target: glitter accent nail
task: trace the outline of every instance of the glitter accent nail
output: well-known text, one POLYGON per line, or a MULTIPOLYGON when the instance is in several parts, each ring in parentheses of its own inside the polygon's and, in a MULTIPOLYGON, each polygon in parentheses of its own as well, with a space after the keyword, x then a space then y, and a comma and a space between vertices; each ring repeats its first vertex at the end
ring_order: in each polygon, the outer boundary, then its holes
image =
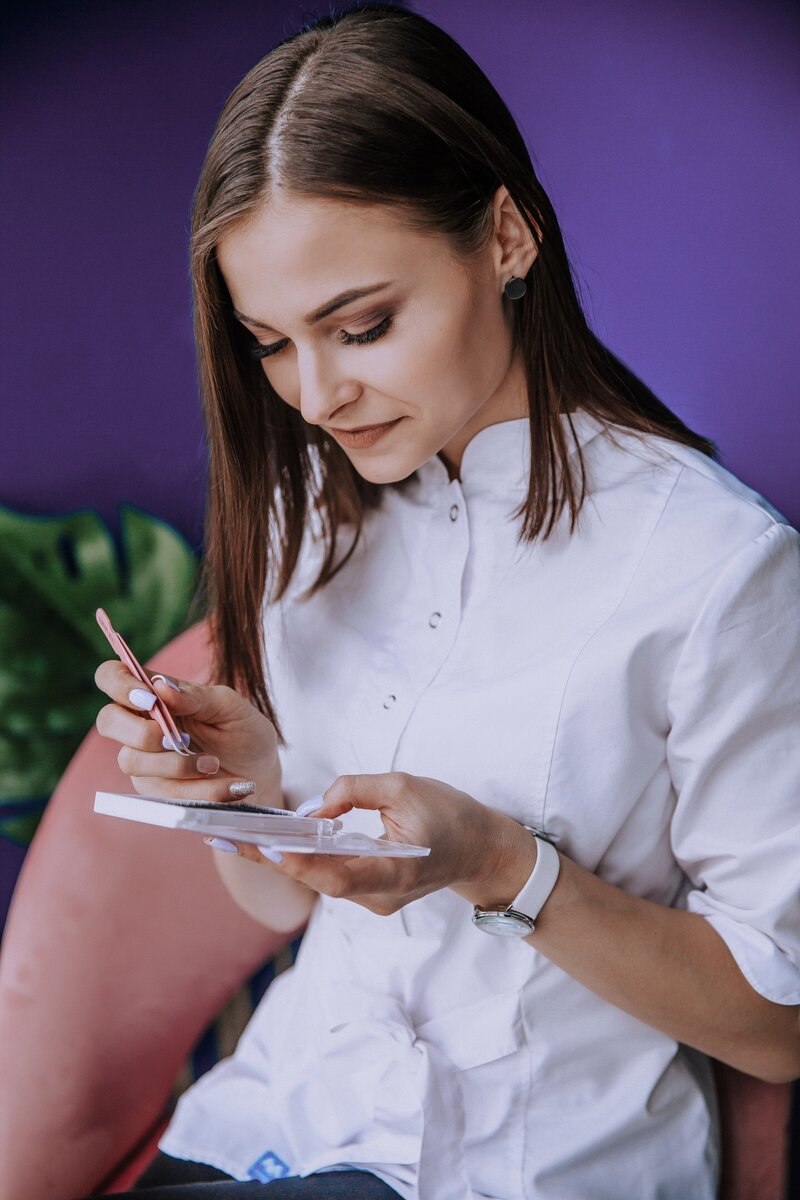
POLYGON ((237 798, 243 798, 254 794, 256 790, 256 785, 254 781, 241 780, 230 783, 228 791, 231 796, 237 798))

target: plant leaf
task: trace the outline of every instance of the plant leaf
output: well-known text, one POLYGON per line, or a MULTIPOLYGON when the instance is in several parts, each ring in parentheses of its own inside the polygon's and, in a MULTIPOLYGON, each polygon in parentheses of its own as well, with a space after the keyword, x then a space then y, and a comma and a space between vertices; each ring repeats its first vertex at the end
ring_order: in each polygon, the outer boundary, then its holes
POLYGON ((120 548, 97 511, 85 509, 58 516, 35 517, 0 506, 0 820, 3 801, 49 795, 105 700, 93 682, 98 663, 114 656, 94 618, 96 607, 106 608, 113 623, 143 662, 186 627, 197 578, 198 559, 184 538, 168 524, 131 505, 120 505, 120 548))

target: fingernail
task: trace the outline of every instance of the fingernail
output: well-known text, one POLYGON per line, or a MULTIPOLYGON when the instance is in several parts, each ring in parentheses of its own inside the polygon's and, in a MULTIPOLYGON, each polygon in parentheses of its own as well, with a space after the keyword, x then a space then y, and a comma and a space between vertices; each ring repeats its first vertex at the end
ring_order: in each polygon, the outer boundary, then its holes
POLYGON ((296 809, 296 815, 303 817, 310 815, 320 809, 324 804, 324 797, 318 796, 304 802, 296 809))
POLYGON ((158 673, 151 676, 152 681, 160 680, 168 687, 177 692, 182 692, 182 690, 174 680, 162 674, 158 673))
MULTIPOLYGON (((166 750, 176 750, 177 748, 171 736, 172 735, 165 734, 162 738, 162 747, 166 750)), ((181 735, 182 742, 184 747, 188 747, 190 740, 190 736, 187 732, 182 732, 181 735)))
POLYGON ((256 789, 256 785, 254 781, 241 780, 231 783, 228 788, 228 791, 231 796, 238 798, 249 796, 255 793, 256 789))
POLYGON ((203 839, 205 844, 216 850, 229 853, 238 853, 238 847, 233 843, 227 840, 213 837, 207 837, 203 839))
POLYGON ((208 755, 200 755, 196 761, 197 770, 201 773, 209 775, 217 772, 220 765, 220 761, 217 757, 208 755))
POLYGON ((141 688, 136 688, 131 690, 128 696, 129 701, 136 707, 150 711, 157 702, 157 696, 153 693, 141 688))
POLYGON ((263 857, 276 864, 281 864, 283 861, 283 857, 282 853, 269 847, 259 845, 257 848, 259 852, 263 857))

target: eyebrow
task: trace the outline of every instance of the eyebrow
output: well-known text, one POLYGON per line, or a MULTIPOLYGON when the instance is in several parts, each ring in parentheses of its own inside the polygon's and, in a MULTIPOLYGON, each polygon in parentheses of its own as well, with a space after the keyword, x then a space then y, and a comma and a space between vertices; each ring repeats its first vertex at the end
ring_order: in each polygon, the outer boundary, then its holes
MULTIPOLYGON (((307 325, 314 325, 340 308, 350 303, 391 286, 392 281, 386 281, 365 287, 346 290, 305 316, 304 320, 307 325)), ((243 314, 234 308, 233 315, 239 320, 254 327, 274 333, 278 331, 266 324, 243 314)))

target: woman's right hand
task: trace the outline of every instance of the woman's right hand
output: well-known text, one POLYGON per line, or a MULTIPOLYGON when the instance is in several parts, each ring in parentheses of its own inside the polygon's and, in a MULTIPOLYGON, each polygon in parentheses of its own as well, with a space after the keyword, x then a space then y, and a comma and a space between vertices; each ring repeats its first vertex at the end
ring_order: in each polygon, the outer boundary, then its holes
POLYGON ((174 799, 221 802, 240 799, 249 794, 242 785, 231 794, 231 784, 250 784, 254 803, 283 808, 280 764, 277 752, 277 735, 273 724, 251 703, 230 687, 173 680, 180 691, 150 671, 151 692, 163 700, 178 724, 189 736, 190 758, 164 748, 161 728, 148 714, 146 687, 118 660, 104 661, 95 672, 95 684, 113 700, 101 709, 95 721, 100 735, 122 743, 117 762, 139 794, 174 799))

